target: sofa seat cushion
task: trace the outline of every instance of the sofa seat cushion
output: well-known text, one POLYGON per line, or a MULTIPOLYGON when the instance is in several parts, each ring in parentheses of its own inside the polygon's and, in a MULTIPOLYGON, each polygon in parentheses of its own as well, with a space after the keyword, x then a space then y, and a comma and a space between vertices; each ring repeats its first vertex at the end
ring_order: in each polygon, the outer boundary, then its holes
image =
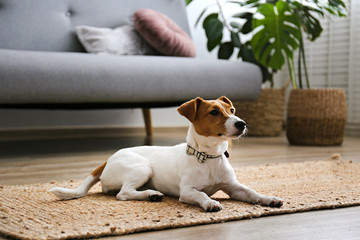
POLYGON ((195 57, 196 53, 196 49, 194 44, 192 40, 187 33, 186 33, 173 21, 168 17, 163 14, 151 9, 138 9, 134 14, 134 24, 140 35, 155 49, 161 53, 168 56, 195 57))
POLYGON ((202 60, 190 58, 154 56, 126 56, 96 55, 84 53, 40 52, 0 49, 0 105, 9 104, 115 104, 121 103, 125 106, 131 106, 140 103, 148 103, 155 106, 175 105, 198 96, 209 98, 225 95, 234 100, 251 100, 258 96, 261 84, 261 73, 258 67, 252 64, 222 60, 202 60))

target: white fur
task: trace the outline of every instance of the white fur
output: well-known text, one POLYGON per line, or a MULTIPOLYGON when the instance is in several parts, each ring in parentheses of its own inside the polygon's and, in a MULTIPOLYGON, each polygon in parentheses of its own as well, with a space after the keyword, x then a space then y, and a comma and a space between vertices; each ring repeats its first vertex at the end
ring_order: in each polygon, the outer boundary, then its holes
MULTIPOLYGON (((241 119, 232 115, 226 122, 227 133, 221 137, 207 137, 198 134, 191 123, 186 140, 187 142, 172 147, 144 146, 124 149, 120 150, 108 159, 107 163, 100 177, 102 188, 105 193, 114 191, 118 192, 116 196, 117 200, 148 200, 155 196, 161 199, 164 194, 178 197, 181 202, 197 205, 207 211, 218 211, 222 208, 219 202, 214 200, 209 197, 221 189, 234 199, 251 203, 280 206, 282 204, 282 200, 278 198, 265 196, 258 193, 239 183, 231 166, 224 154, 228 147, 228 138, 239 138, 238 130, 234 126, 235 122, 241 119), (221 157, 213 159, 207 159, 205 163, 199 163, 195 156, 186 154, 186 148, 187 144, 201 152, 205 152, 209 155, 221 155, 221 157)), ((93 184, 99 180, 94 177, 89 176, 79 188, 74 190, 55 188, 49 190, 62 199, 76 198, 84 196, 93 184)), ((241 135, 245 133, 245 128, 241 135)))
POLYGON ((65 200, 69 199, 78 198, 85 196, 92 186, 98 182, 99 180, 99 178, 94 177, 91 175, 84 180, 84 182, 76 189, 68 189, 57 187, 52 188, 50 191, 51 192, 61 199, 65 200))

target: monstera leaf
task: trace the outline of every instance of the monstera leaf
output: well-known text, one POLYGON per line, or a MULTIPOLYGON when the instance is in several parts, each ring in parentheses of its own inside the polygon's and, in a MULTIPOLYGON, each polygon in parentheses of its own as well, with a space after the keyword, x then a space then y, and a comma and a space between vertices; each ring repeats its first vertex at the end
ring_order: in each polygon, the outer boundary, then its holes
POLYGON ((207 39, 208 39, 207 44, 207 48, 210 53, 216 46, 220 45, 221 41, 223 37, 223 30, 224 26, 222 22, 219 20, 217 12, 213 14, 211 14, 204 19, 203 23, 203 27, 205 31, 207 39))
POLYGON ((262 65, 275 69, 281 69, 286 59, 293 59, 293 52, 298 48, 301 36, 300 21, 296 14, 292 14, 290 7, 285 1, 278 1, 275 5, 267 3, 259 6, 256 13, 253 17, 253 28, 255 33, 252 38, 251 43, 255 57, 262 65))
POLYGON ((301 19, 301 22, 305 32, 307 33, 308 37, 312 42, 320 36, 323 29, 322 28, 320 22, 317 18, 313 16, 310 9, 305 7, 300 11, 298 13, 301 19))
POLYGON ((317 17, 320 16, 324 16, 325 12, 326 11, 322 9, 313 4, 314 5, 306 5, 302 2, 299 0, 295 0, 291 2, 291 7, 296 9, 297 14, 299 17, 301 25, 309 40, 313 41, 317 39, 321 34, 323 29, 322 30, 321 24, 317 17))

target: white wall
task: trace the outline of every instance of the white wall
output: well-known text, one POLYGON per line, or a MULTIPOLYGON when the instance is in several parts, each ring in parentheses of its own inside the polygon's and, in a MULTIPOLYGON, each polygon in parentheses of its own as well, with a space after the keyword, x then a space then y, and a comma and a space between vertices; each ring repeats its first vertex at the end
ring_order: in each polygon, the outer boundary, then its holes
MULTIPOLYGON (((121 127, 143 127, 144 125, 141 109, 122 109, 118 110, 77 110, 69 111, 63 110, 59 111, 37 110, 0 110, 0 129, 21 128, 45 128, 79 126, 85 127, 86 126, 107 126, 112 127, 116 126, 121 127)), ((187 120, 178 114, 175 108, 164 108, 160 109, 152 109, 153 126, 157 127, 182 126, 188 126, 187 120)))

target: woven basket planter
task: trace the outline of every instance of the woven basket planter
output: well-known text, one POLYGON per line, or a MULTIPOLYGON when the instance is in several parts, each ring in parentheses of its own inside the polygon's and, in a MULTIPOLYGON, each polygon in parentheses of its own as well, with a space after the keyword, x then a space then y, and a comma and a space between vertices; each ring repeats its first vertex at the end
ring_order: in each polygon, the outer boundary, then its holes
POLYGON ((283 129, 283 125, 285 104, 285 98, 286 88, 288 84, 286 84, 283 88, 279 89, 275 89, 271 88, 262 89, 260 95, 256 101, 241 102, 235 102, 234 107, 236 108, 236 112, 237 116, 243 119, 247 124, 248 131, 247 136, 279 136, 283 129))
POLYGON ((347 117, 347 112, 346 95, 343 89, 327 89, 294 89, 290 92, 290 96, 288 104, 286 133, 289 143, 295 145, 321 145, 323 146, 338 145, 342 144, 344 136, 347 117))

